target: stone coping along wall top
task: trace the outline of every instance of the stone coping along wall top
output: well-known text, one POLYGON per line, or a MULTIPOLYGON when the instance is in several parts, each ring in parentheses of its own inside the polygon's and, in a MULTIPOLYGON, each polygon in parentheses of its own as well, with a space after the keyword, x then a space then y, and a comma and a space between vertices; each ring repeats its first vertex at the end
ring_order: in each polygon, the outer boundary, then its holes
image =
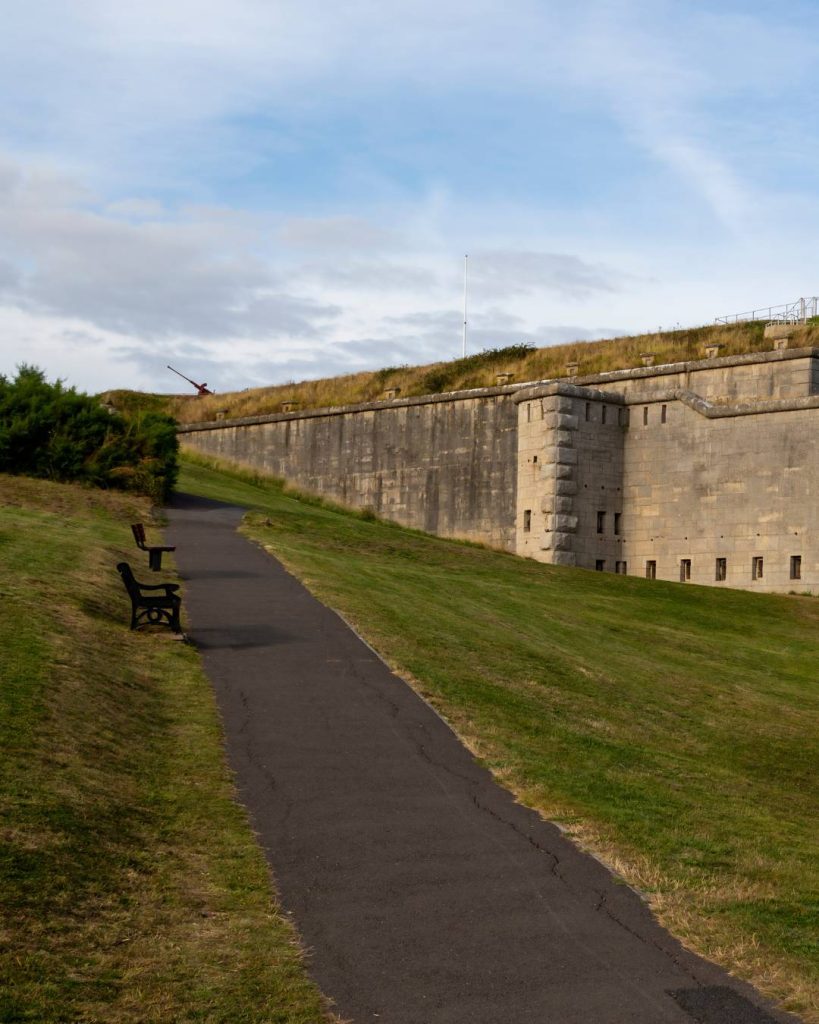
POLYGON ((182 433, 262 424, 274 422, 322 417, 346 415, 352 413, 383 410, 488 397, 514 394, 520 385, 503 385, 397 399, 307 410, 300 410, 290 413, 270 414, 178 425, 177 432, 182 433))

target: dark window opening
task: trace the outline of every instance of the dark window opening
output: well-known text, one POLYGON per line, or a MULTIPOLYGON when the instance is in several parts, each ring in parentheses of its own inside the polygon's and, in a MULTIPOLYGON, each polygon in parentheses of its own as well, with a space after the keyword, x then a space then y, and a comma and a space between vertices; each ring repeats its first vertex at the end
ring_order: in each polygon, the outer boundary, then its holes
POLYGON ((531 529, 531 510, 525 510, 523 518, 523 530, 528 533, 531 529))
POLYGON ((591 414, 591 404, 587 402, 585 405, 585 420, 590 422, 591 417, 590 412, 591 414))
POLYGON ((535 465, 538 461, 538 457, 539 456, 535 455, 533 457, 533 463, 535 463, 535 465))
POLYGON ((601 421, 604 425, 607 421, 607 408, 604 403, 602 406, 601 421))
POLYGON ((763 557, 759 556, 755 556, 752 560, 752 579, 757 580, 763 578, 763 557))
POLYGON ((643 408, 643 425, 646 426, 648 425, 649 414, 649 410, 647 406, 643 408))
POLYGON ((605 571, 605 560, 596 560, 595 567, 596 571, 605 571))
POLYGON ((727 577, 727 558, 716 558, 715 579, 718 581, 724 581, 727 577))
POLYGON ((801 579, 801 556, 791 556, 790 561, 790 579, 801 579))
POLYGON ((603 534, 605 527, 605 511, 597 511, 597 523, 596 530, 598 534, 603 534))
POLYGON ((616 573, 625 575, 627 572, 627 561, 616 561, 616 573))
POLYGON ((691 575, 691 559, 682 559, 680 562, 680 581, 683 582, 690 581, 691 575))
POLYGON ((665 424, 667 421, 667 407, 664 403, 661 407, 661 423, 665 424))
POLYGON ((656 579, 656 560, 650 560, 645 562, 645 575, 647 579, 656 579))
POLYGON ((614 512, 614 534, 619 535, 621 531, 621 519, 622 513, 618 512, 614 512))

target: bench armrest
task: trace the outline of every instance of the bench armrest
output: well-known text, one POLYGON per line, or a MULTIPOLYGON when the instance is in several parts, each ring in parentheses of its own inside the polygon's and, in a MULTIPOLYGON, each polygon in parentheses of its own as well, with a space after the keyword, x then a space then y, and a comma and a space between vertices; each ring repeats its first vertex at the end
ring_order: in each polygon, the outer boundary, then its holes
POLYGON ((141 591, 147 591, 164 590, 169 594, 179 590, 180 584, 164 583, 153 585, 144 584, 140 582, 138 585, 141 591))

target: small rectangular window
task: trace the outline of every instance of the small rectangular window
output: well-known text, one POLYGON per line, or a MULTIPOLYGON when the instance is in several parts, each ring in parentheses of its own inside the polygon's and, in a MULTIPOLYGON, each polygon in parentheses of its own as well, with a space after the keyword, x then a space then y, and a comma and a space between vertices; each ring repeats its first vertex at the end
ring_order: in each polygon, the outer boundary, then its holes
POLYGON ((601 410, 601 421, 604 425, 607 421, 607 408, 605 404, 603 404, 601 410))
POLYGON ((649 410, 647 406, 643 408, 643 425, 646 426, 648 425, 649 414, 649 410))
POLYGON ((596 571, 601 571, 599 572, 605 571, 605 560, 596 560, 595 567, 596 571))
POLYGON ((616 573, 625 575, 627 572, 627 561, 616 561, 616 573))
POLYGON ((598 534, 604 533, 605 527, 605 511, 597 511, 597 523, 596 530, 598 534))
POLYGON ((791 556, 790 561, 790 578, 796 580, 801 579, 801 556, 791 556))
POLYGON ((591 405, 588 401, 585 405, 585 420, 590 422, 591 416, 591 405))
POLYGON ((718 581, 724 581, 727 577, 727 558, 716 558, 715 579, 718 581))
POLYGON ((667 407, 664 403, 661 407, 661 423, 665 424, 667 421, 667 407))
POLYGON ((622 513, 618 512, 614 512, 614 534, 619 535, 621 531, 621 519, 622 513))
POLYGON ((617 421, 620 426, 624 425, 625 419, 625 412, 626 410, 622 407, 618 407, 617 412, 617 421))
POLYGON ((523 530, 528 533, 531 529, 531 510, 525 510, 523 516, 523 530))
POLYGON ((647 579, 656 579, 656 560, 650 560, 645 562, 645 575, 647 579))
POLYGON ((533 464, 537 464, 538 460, 538 456, 536 453, 533 457, 533 464))
POLYGON ((690 581, 691 575, 691 559, 682 559, 680 562, 680 581, 683 582, 690 581))
POLYGON ((752 580, 763 579, 763 557, 759 556, 752 557, 752 580))

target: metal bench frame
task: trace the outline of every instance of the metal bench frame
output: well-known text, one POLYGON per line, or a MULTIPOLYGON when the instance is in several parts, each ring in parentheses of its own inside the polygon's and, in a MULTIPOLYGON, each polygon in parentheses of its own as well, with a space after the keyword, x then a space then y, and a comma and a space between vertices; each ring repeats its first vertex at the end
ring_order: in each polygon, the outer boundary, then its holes
POLYGON ((131 599, 132 607, 130 628, 134 630, 145 625, 167 625, 176 633, 181 633, 180 616, 181 598, 177 592, 179 588, 179 584, 167 583, 150 585, 139 582, 134 576, 129 563, 121 562, 116 566, 131 599))
POLYGON ((149 568, 154 571, 161 570, 162 553, 175 551, 175 546, 155 546, 147 545, 145 530, 142 523, 131 524, 132 531, 136 543, 139 548, 147 552, 149 556, 149 568))

